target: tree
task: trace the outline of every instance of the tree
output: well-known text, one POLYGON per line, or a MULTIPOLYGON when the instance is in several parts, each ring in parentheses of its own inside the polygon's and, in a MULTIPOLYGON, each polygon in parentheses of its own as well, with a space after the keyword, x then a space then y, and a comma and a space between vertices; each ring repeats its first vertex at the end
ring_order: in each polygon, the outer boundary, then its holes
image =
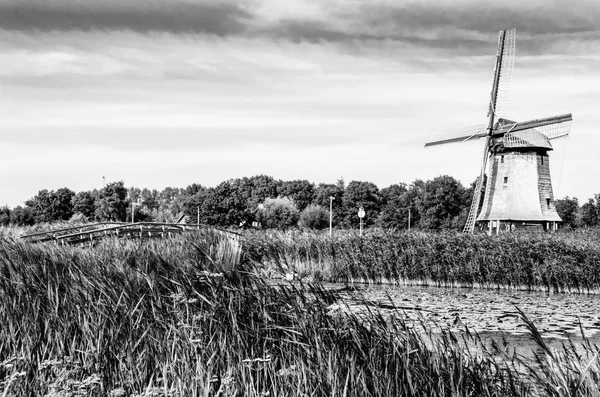
POLYGON ((71 201, 75 193, 66 187, 56 190, 58 191, 49 191, 46 189, 40 190, 37 195, 26 202, 26 205, 32 209, 36 223, 45 222, 51 222, 59 220, 68 220, 73 214, 73 206, 71 201))
POLYGON ((411 210, 411 227, 420 228, 421 217, 420 210, 421 200, 425 187, 425 181, 417 179, 409 185, 406 193, 404 194, 401 202, 404 207, 408 209, 409 207, 411 210))
POLYGON ((351 227, 358 225, 359 219, 357 215, 359 207, 363 207, 366 214, 363 220, 366 226, 374 224, 378 217, 381 209, 381 205, 379 191, 378 187, 374 184, 370 182, 352 181, 346 187, 342 201, 342 225, 346 227, 351 227))
POLYGON ((52 200, 51 193, 47 189, 43 189, 37 192, 39 193, 33 197, 25 202, 25 205, 30 208, 36 223, 47 222, 52 222, 53 218, 51 208, 52 204, 52 200))
POLYGON ((267 198, 259 208, 258 215, 258 220, 264 228, 286 229, 294 226, 297 224, 299 217, 299 212, 295 204, 291 199, 286 197, 282 198, 267 198))
POLYGON ((226 227, 233 226, 250 226, 257 218, 258 206, 267 199, 277 197, 277 183, 271 176, 259 175, 248 178, 231 179, 222 183, 211 189, 201 190, 195 195, 187 199, 185 204, 187 216, 195 216, 197 207, 200 206, 200 218, 202 223, 226 227))
POLYGON ((25 207, 17 206, 11 211, 10 216, 10 223, 17 226, 32 226, 35 222, 35 216, 32 207, 25 207))
POLYGON ((313 203, 320 206, 324 208, 329 208, 329 197, 333 197, 333 208, 336 210, 342 206, 342 199, 344 196, 344 186, 339 184, 335 185, 331 183, 320 183, 315 190, 314 196, 313 203))
POLYGON ((87 191, 83 191, 78 193, 73 197, 71 201, 73 212, 81 214, 88 219, 92 219, 94 217, 95 209, 95 199, 91 192, 87 191))
POLYGON ((149 222, 153 220, 152 215, 145 211, 144 208, 136 203, 132 206, 130 200, 126 208, 125 220, 131 222, 132 220, 135 222, 149 222), (132 208, 133 210, 134 215, 132 218, 132 208))
POLYGON ((73 191, 65 187, 59 189, 55 192, 52 192, 51 199, 52 197, 52 212, 53 220, 67 220, 71 218, 73 214, 73 210, 72 199, 75 195, 73 191))
MULTIPOLYGON (((265 175, 258 175, 247 178, 236 179, 233 185, 235 188, 239 189, 239 196, 248 198, 247 199, 246 207, 249 213, 254 214, 259 204, 264 202, 267 198, 278 198, 277 183, 273 177, 265 175)), ((252 215, 247 221, 252 220, 252 215)))
POLYGON ((220 216, 214 216, 220 211, 216 207, 218 203, 215 192, 215 188, 205 188, 186 198, 183 206, 185 214, 189 217, 194 219, 198 219, 198 208, 199 210, 199 222, 203 224, 224 226, 221 222, 220 216))
POLYGON ((299 211, 303 211, 307 206, 313 202, 315 191, 315 185, 306 180, 294 180, 292 181, 281 181, 278 187, 278 195, 281 197, 287 197, 293 200, 296 204, 299 211))
POLYGON ((95 215, 96 219, 106 221, 125 221, 127 212, 128 203, 127 198, 128 192, 124 185, 123 181, 108 183, 104 188, 99 191, 95 203, 95 215))
POLYGON ((382 209, 376 223, 381 227, 390 228, 401 228, 403 229, 408 227, 408 215, 411 204, 409 200, 408 191, 406 184, 403 183, 399 184, 394 184, 386 188, 380 190, 381 204, 382 209))
POLYGON ((590 198, 587 203, 583 204, 580 208, 578 212, 577 221, 578 225, 585 227, 590 227, 597 226, 599 223, 598 211, 596 207, 594 199, 590 198))
POLYGON ((557 212, 562 220, 562 227, 575 228, 577 225, 577 214, 579 209, 579 205, 578 200, 576 197, 571 198, 567 196, 562 199, 556 200, 555 204, 557 212))
POLYGON ((143 222, 152 221, 151 213, 156 204, 156 202, 154 194, 146 188, 142 189, 134 187, 128 189, 126 204, 125 220, 128 221, 134 220, 136 222, 143 222), (132 218, 132 212, 133 211, 134 215, 132 218))
POLYGON ((420 224, 422 228, 434 230, 447 229, 460 229, 462 222, 460 216, 468 206, 470 199, 468 190, 464 188, 460 182, 450 176, 444 175, 435 178, 425 183, 421 198, 419 205, 419 210, 421 217, 420 224))
POLYGON ((205 189, 201 184, 193 183, 185 188, 185 195, 188 196, 192 196, 197 193, 201 190, 205 189))
MULTIPOLYGON (((166 187, 161 192, 156 195, 152 191, 152 197, 149 201, 147 210, 152 214, 154 219, 159 220, 165 220, 174 221, 180 214, 184 212, 184 205, 186 198, 184 189, 170 187, 166 187)), ((144 204, 144 198, 142 193, 142 204, 144 204)))
POLYGON ((201 208, 201 213, 205 212, 209 222, 206 223, 227 227, 232 226, 238 226, 247 224, 247 219, 254 215, 248 208, 248 197, 249 193, 243 191, 238 182, 230 180, 219 184, 215 188, 210 190, 204 197, 201 208))
POLYGON ((2 206, 4 207, 0 207, 0 226, 8 226, 10 223, 11 219, 11 212, 8 206, 2 206))
POLYGON ((334 197, 331 202, 333 226, 337 225, 341 222, 343 213, 342 214, 342 209, 345 184, 343 179, 339 179, 335 184, 330 184, 320 183, 315 189, 313 203, 329 210, 330 206, 330 197, 334 197))
POLYGON ((155 189, 150 190, 150 189, 145 188, 141 190, 140 196, 142 207, 148 212, 150 212, 159 209, 159 192, 155 189))
POLYGON ((329 212, 324 208, 320 206, 313 204, 309 204, 300 214, 298 223, 300 227, 308 229, 312 229, 321 230, 327 228, 329 225, 329 212))

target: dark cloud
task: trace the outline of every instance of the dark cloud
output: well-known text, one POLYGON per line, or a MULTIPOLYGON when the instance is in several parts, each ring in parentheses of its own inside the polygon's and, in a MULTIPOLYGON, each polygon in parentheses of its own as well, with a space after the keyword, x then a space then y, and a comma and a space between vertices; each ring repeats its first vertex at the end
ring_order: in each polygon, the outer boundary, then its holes
POLYGON ((0 28, 11 30, 67 31, 76 30, 129 30, 141 32, 158 31, 181 33, 202 33, 223 36, 242 33, 245 29, 245 19, 252 17, 245 9, 232 3, 223 3, 219 4, 182 2, 177 0, 168 1, 140 2, 137 7, 130 1, 115 2, 97 1, 82 2, 68 1, 49 1, 19 0, 19 2, 0 3, 0 28))
POLYGON ((557 40, 564 38, 577 40, 591 37, 595 40, 600 40, 600 28, 597 22, 600 18, 600 8, 584 0, 576 0, 566 8, 563 2, 549 1, 542 7, 522 6, 526 3, 487 3, 477 2, 446 5, 439 4, 431 5, 422 2, 405 5, 384 5, 372 2, 350 11, 342 9, 330 10, 330 20, 336 23, 308 20, 282 20, 276 25, 270 27, 267 34, 297 42, 332 42, 348 44, 367 41, 388 41, 401 42, 418 47, 436 49, 456 50, 458 55, 466 54, 483 55, 489 53, 490 42, 494 42, 498 31, 506 29, 516 28, 518 33, 518 44, 520 49, 533 53, 542 52, 553 46, 557 40))
POLYGON ((470 53, 474 49, 489 48, 489 40, 482 40, 470 38, 462 38, 458 41, 453 37, 423 37, 413 32, 397 31, 393 29, 370 32, 357 30, 351 32, 331 27, 324 23, 314 21, 292 20, 288 19, 260 32, 261 34, 289 40, 293 42, 300 42, 323 43, 329 42, 340 43, 350 46, 356 45, 357 50, 366 42, 401 42, 418 47, 448 49, 454 47, 461 47, 468 48, 470 53))
MULTIPOLYGON (((418 35, 396 31, 392 29, 388 30, 371 32, 365 31, 355 30, 351 32, 331 27, 324 23, 315 21, 297 20, 288 19, 280 22, 277 25, 262 31, 263 34, 269 34, 273 36, 286 39, 297 42, 348 42, 381 41, 387 40, 396 41, 403 41, 411 44, 445 48, 449 46, 452 39, 443 37, 437 38, 431 38, 419 37, 418 35)), ((463 39, 464 44, 476 46, 482 44, 483 41, 468 39, 463 39)))
POLYGON ((600 7, 587 0, 572 0, 567 7, 562 0, 549 0, 539 7, 520 1, 502 2, 462 1, 454 3, 414 2, 406 4, 381 4, 375 1, 358 6, 351 5, 323 10, 323 15, 310 19, 282 19, 274 22, 268 21, 255 10, 256 1, 218 2, 171 0, 138 1, 132 0, 96 0, 90 1, 68 0, 5 0, 0 6, 0 28, 15 30, 67 31, 76 30, 118 30, 125 29, 140 32, 157 31, 210 34, 220 36, 232 35, 314 43, 332 43, 346 46, 353 51, 362 51, 366 42, 372 48, 379 43, 398 42, 423 49, 448 50, 457 55, 487 55, 499 30, 517 28, 519 50, 533 54, 547 52, 558 39, 575 40, 600 40, 600 29, 596 21, 600 19, 600 7))
POLYGON ((513 28, 523 33, 532 34, 575 33, 598 31, 597 20, 600 16, 600 9, 588 2, 575 0, 566 7, 564 2, 550 1, 546 2, 543 7, 524 6, 526 2, 485 2, 461 3, 433 6, 422 3, 412 3, 404 7, 385 6, 373 4, 368 4, 362 7, 361 18, 364 23, 393 31, 397 29, 407 30, 420 29, 429 29, 439 31, 458 28, 468 31, 486 34, 490 32, 513 28))

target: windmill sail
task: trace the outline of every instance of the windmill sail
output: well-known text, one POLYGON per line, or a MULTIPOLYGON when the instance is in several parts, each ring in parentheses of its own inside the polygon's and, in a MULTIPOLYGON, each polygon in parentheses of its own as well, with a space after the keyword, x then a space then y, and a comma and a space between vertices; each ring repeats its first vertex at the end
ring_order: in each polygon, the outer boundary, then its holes
POLYGON ((493 132, 495 119, 501 115, 505 114, 508 108, 508 102, 514 64, 516 29, 500 31, 497 56, 488 114, 489 119, 485 134, 486 140, 483 152, 480 175, 477 180, 471 206, 464 231, 471 234, 474 230, 476 219, 479 211, 481 192, 485 175, 487 161, 490 151, 490 142, 493 132))
POLYGON ((552 140, 565 137, 570 134, 571 124, 571 120, 565 122, 548 125, 538 128, 539 131, 548 137, 549 140, 552 140))
POLYGON ((499 40, 497 57, 501 59, 496 67, 500 68, 498 81, 492 91, 491 105, 489 109, 488 116, 493 109, 495 117, 505 117, 508 111, 510 96, 514 66, 516 42, 516 29, 501 31, 499 35, 499 40))
POLYGON ((563 134, 562 129, 566 128, 570 131, 570 124, 573 115, 569 114, 562 115, 539 119, 537 119, 521 122, 516 122, 504 119, 499 119, 498 122, 494 128, 493 135, 497 137, 506 133, 533 128, 540 129, 541 127, 553 125, 557 124, 561 124, 560 129, 557 129, 557 132, 552 132, 552 137, 563 134))
POLYGON ((426 147, 456 142, 462 142, 487 136, 487 129, 485 124, 450 130, 439 133, 430 133, 425 146, 426 147))
POLYGON ((509 148, 528 147, 546 147, 551 149, 552 147, 549 141, 568 136, 570 132, 572 118, 571 114, 564 115, 518 123, 509 124, 505 124, 498 130, 494 132, 494 136, 504 134, 503 139, 504 146, 509 148))

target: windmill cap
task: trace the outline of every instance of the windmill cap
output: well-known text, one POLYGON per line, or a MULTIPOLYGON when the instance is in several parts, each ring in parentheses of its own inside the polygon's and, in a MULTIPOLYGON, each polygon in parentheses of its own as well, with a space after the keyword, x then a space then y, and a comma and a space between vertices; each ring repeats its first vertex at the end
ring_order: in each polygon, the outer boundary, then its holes
POLYGON ((541 148, 549 150, 553 150, 553 148, 548 137, 536 129, 535 128, 506 133, 503 138, 503 143, 506 148, 541 148))

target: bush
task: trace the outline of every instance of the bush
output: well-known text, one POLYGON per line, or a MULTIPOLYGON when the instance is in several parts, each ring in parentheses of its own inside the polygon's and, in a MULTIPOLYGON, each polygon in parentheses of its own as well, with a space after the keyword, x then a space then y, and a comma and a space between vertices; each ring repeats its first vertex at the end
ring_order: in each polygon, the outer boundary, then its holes
POLYGON ((319 230, 327 228, 329 224, 329 215, 326 209, 320 206, 314 204, 309 206, 300 214, 299 225, 300 227, 310 229, 315 229, 319 230))
POLYGON ((89 221, 87 217, 83 214, 79 212, 74 214, 73 214, 69 220, 70 223, 88 223, 89 221))
POLYGON ((286 198, 269 198, 264 201, 261 207, 259 207, 258 219, 264 228, 271 228, 284 229, 295 226, 297 224, 299 217, 299 212, 293 200, 286 198))

